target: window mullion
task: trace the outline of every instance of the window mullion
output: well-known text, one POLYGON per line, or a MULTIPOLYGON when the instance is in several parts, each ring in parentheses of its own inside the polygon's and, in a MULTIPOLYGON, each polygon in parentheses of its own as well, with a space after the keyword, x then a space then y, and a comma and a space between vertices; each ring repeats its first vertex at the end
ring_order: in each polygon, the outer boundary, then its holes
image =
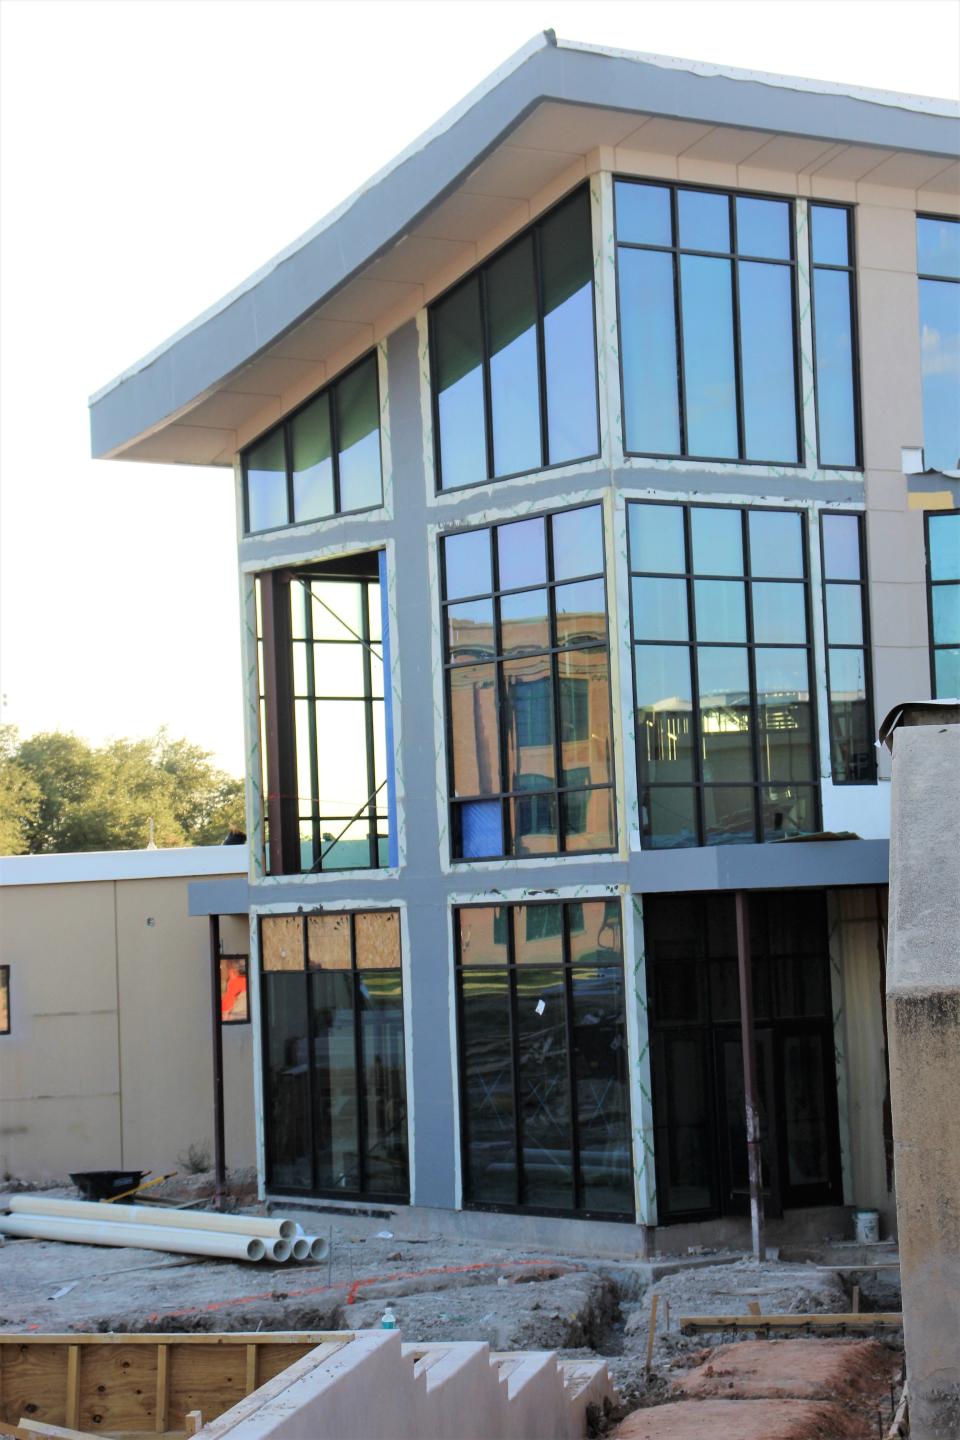
POLYGON ((676 338, 675 348, 677 369, 678 416, 680 435, 680 454, 685 457, 689 453, 684 358, 682 290, 682 269, 680 256, 677 187, 670 188, 671 201, 672 257, 674 280, 674 303, 676 338))
POLYGON ((761 763, 759 709, 757 692, 753 614, 752 558, 750 552, 748 513, 745 509, 740 509, 744 564, 745 616, 746 620, 750 724, 751 728, 754 773, 753 780, 755 824, 755 840, 762 843, 763 835, 761 784, 762 768, 761 763))
POLYGON ((486 268, 482 267, 478 273, 478 286, 481 328, 482 371, 484 414, 484 427, 486 450, 486 479, 495 478, 495 460, 493 440, 492 389, 490 373, 490 351, 488 306, 487 299, 486 268))
POLYGON ((746 458, 745 422, 743 396, 741 328, 740 312, 738 244, 736 222, 736 207, 734 197, 731 193, 728 197, 729 211, 729 219, 732 242, 732 254, 729 260, 732 306, 733 310, 732 321, 735 381, 735 399, 738 442, 738 458, 742 460, 746 458))

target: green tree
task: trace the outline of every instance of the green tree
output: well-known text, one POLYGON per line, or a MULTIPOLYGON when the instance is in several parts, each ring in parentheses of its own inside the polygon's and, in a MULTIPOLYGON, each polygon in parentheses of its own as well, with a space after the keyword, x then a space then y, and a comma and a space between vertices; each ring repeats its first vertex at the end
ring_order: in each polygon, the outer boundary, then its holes
POLYGON ((0 730, 0 854, 12 855, 25 853, 30 847, 30 833, 38 818, 41 800, 41 791, 28 771, 16 761, 16 753, 18 748, 17 733, 13 726, 1 725, 0 730))

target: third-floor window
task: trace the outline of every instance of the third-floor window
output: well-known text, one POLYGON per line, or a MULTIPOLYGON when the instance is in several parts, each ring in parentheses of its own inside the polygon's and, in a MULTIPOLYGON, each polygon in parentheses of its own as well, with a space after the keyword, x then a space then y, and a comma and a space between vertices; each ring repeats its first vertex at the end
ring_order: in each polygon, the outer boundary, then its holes
POLYGON ((943 471, 960 468, 960 285, 960 220, 943 217, 918 215, 917 220, 917 237, 925 463, 928 469, 943 471))
POLYGON ((599 437, 590 198, 581 188, 456 286, 431 308, 430 317, 438 488, 446 490, 589 458, 599 453, 599 437))

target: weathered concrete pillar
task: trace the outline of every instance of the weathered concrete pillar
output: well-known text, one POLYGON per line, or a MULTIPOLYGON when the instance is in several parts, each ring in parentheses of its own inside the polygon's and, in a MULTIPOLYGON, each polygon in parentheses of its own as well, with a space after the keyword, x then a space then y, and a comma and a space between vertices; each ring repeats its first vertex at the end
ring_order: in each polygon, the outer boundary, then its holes
POLYGON ((960 723, 917 724, 918 717, 905 714, 906 726, 894 731, 887 1000, 897 1207, 912 1440, 955 1440, 960 1434, 960 723))

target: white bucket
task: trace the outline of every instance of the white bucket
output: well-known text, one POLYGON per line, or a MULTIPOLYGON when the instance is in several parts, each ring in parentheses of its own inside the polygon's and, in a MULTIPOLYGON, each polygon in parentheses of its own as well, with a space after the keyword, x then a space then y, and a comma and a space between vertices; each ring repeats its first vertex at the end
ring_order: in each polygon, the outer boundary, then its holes
POLYGON ((875 1210, 859 1210, 854 1213, 855 1234, 857 1242, 861 1244, 870 1244, 879 1242, 879 1213, 875 1210))

